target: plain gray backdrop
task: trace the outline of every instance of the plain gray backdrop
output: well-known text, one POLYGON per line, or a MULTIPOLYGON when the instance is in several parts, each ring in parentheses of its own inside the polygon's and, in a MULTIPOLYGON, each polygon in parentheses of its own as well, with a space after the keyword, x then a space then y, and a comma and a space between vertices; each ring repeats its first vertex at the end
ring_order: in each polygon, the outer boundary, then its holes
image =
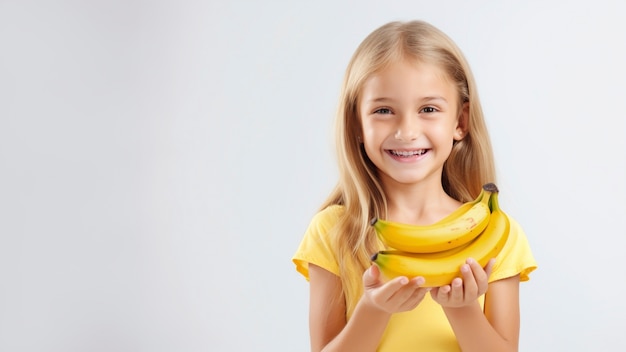
POLYGON ((370 31, 391 20, 425 19, 448 33, 464 51, 473 69, 495 148, 502 207, 524 226, 540 268, 522 286, 521 351, 626 351, 625 218, 626 145, 624 135, 626 10, 620 1, 179 1, 0 1, 0 352, 308 351, 308 284, 294 269, 290 259, 315 211, 334 185, 337 176, 331 127, 342 75, 353 50, 370 31))

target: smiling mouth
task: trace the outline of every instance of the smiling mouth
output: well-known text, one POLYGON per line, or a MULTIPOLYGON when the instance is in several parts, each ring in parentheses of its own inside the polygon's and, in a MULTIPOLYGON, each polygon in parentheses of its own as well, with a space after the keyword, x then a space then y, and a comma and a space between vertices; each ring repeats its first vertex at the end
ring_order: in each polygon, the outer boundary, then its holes
POLYGON ((389 153, 394 156, 403 157, 408 157, 419 156, 424 154, 429 150, 425 149, 421 149, 417 150, 406 151, 394 150, 388 150, 389 153))

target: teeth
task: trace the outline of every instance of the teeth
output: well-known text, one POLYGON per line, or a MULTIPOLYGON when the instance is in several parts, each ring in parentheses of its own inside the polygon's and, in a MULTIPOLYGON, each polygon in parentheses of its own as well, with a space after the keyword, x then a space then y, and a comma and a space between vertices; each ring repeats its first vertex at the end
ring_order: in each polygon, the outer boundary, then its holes
POLYGON ((411 151, 401 151, 391 150, 391 153, 395 155, 400 156, 407 157, 417 155, 421 155, 425 153, 425 150, 423 149, 419 150, 411 151))

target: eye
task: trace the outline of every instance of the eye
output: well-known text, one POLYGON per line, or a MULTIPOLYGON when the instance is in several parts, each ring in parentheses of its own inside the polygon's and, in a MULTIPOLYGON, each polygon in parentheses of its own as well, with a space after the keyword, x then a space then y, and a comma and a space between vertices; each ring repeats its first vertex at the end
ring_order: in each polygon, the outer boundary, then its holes
POLYGON ((390 114, 393 112, 388 108, 379 108, 374 111, 375 114, 390 114))
POLYGON ((433 107, 424 107, 421 111, 425 113, 432 113, 437 112, 437 109, 433 107))

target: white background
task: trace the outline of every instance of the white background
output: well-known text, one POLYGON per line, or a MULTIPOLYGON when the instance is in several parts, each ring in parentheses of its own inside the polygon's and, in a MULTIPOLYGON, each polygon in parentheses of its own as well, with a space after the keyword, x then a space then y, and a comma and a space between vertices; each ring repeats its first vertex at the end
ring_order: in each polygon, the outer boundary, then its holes
POLYGON ((0 0, 0 351, 152 351, 308 351, 308 286, 290 260, 312 215, 335 183, 336 173, 332 142, 332 122, 343 71, 355 47, 373 29, 391 20, 425 19, 442 29, 459 44, 473 67, 496 152, 502 206, 524 226, 540 267, 522 287, 521 351, 625 351, 626 302, 624 241, 626 145, 624 135, 626 36, 625 7, 618 1, 353 1, 17 1, 0 0))

